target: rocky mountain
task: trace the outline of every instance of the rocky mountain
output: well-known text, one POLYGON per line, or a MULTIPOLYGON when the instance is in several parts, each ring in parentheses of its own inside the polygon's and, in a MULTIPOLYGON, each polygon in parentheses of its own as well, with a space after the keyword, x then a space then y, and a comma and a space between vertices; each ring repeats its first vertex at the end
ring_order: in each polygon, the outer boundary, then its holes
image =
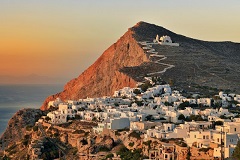
POLYGON ((171 81, 173 85, 186 89, 191 89, 192 86, 202 86, 212 88, 225 89, 229 89, 238 93, 240 89, 240 83, 238 79, 240 78, 240 64, 238 63, 240 59, 240 44, 231 42, 211 42, 199 40, 183 36, 156 25, 143 22, 139 22, 125 33, 117 42, 112 45, 87 69, 78 77, 68 82, 64 87, 63 91, 54 95, 49 96, 45 101, 41 108, 43 110, 47 109, 47 104, 49 101, 59 97, 64 100, 67 99, 76 99, 90 97, 108 96, 113 94, 114 91, 127 86, 131 87, 135 87, 137 83, 143 81, 145 76, 161 76, 162 79, 168 82, 171 81), (138 43, 145 41, 152 42, 156 35, 160 36, 166 35, 170 36, 173 41, 180 44, 179 47, 159 45, 154 45, 150 46, 156 51, 155 55, 148 51, 151 49, 146 49, 144 43, 138 43))
POLYGON ((13 117, 9 120, 8 125, 5 131, 0 138, 0 151, 6 147, 15 143, 22 139, 27 133, 29 129, 30 128, 35 125, 35 123, 43 114, 43 112, 39 109, 21 109, 13 115, 13 117))

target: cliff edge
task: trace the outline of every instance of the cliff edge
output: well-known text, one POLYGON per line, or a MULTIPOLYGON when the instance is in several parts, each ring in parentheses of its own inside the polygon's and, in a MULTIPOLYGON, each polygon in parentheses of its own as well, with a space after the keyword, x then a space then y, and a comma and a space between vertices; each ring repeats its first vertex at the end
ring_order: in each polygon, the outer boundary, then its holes
POLYGON ((35 122, 43 115, 43 111, 42 111, 39 109, 21 109, 13 115, 13 117, 9 120, 8 125, 5 131, 0 138, 0 151, 6 147, 11 145, 14 144, 22 139, 27 133, 29 128, 35 125, 35 122))
POLYGON ((134 37, 134 33, 131 27, 117 42, 112 45, 98 58, 94 64, 93 64, 87 69, 78 77, 68 82, 64 87, 63 91, 54 95, 49 96, 42 105, 41 110, 46 110, 48 102, 57 98, 58 97, 64 100, 69 99, 76 100, 80 98, 92 97, 109 96, 113 94, 115 90, 117 90, 127 86, 131 87, 135 87, 137 82, 131 77, 120 71, 121 68, 126 67, 138 66, 145 62, 149 62, 149 59, 143 50, 134 37))

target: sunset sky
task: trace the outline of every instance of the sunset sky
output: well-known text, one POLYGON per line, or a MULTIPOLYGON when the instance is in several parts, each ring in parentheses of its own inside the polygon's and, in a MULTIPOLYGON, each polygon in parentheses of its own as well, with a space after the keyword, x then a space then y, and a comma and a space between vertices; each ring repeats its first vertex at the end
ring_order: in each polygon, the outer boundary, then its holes
POLYGON ((139 21, 144 21, 162 26, 175 32, 186 36, 204 40, 215 41, 229 41, 240 42, 240 8, 240 0, 203 0, 199 1, 187 0, 172 0, 168 1, 158 0, 123 0, 119 1, 107 0, 18 0, 0 0, 0 76, 26 76, 34 74, 51 77, 58 77, 60 81, 64 81, 69 80, 77 76, 96 60, 102 53, 131 27, 139 21))

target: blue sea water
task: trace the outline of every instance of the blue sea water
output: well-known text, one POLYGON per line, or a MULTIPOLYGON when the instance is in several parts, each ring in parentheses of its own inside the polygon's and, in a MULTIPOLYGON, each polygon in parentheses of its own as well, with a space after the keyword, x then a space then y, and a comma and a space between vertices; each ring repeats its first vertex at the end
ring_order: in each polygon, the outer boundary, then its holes
POLYGON ((0 136, 1 136, 5 129, 9 120, 14 114, 16 112, 20 109, 25 108, 40 108, 40 107, 47 96, 54 94, 61 91, 63 89, 63 85, 61 84, 54 84, 34 85, 30 84, 28 85, 0 85, 0 136))

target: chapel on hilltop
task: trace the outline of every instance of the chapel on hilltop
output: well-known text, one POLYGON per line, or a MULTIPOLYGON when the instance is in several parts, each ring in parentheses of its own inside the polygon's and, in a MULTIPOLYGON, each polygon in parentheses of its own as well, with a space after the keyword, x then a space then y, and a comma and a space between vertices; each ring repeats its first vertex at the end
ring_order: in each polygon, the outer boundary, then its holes
POLYGON ((167 36, 163 36, 159 38, 159 35, 157 35, 155 39, 152 41, 155 43, 157 43, 161 45, 177 46, 179 46, 179 43, 173 43, 170 37, 166 35, 167 36))

